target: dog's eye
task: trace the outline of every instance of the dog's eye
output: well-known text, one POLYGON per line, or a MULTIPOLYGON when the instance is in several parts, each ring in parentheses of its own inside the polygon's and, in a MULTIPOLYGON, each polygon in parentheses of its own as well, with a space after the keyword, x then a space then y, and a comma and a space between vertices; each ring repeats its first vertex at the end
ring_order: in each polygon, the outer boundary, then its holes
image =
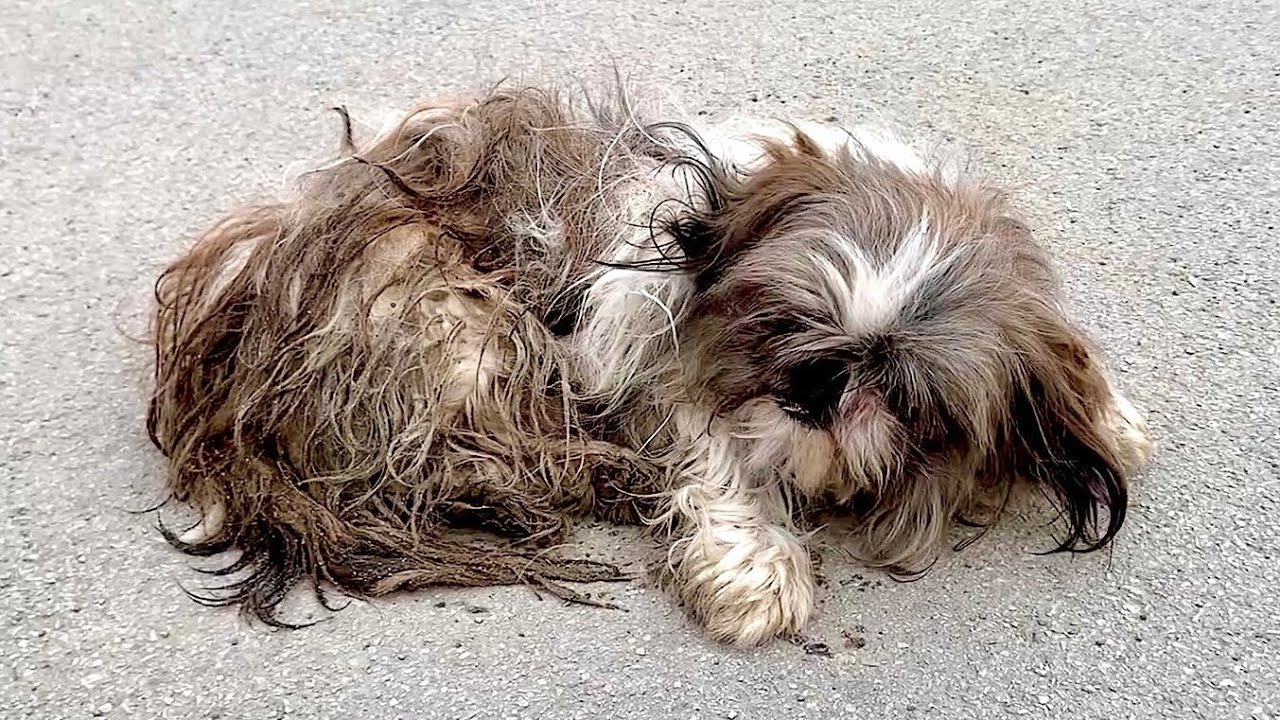
POLYGON ((831 358, 806 362, 792 368, 788 373, 787 386, 780 395, 780 407, 789 414, 805 422, 822 425, 829 422, 834 414, 849 381, 849 368, 845 362, 831 358))

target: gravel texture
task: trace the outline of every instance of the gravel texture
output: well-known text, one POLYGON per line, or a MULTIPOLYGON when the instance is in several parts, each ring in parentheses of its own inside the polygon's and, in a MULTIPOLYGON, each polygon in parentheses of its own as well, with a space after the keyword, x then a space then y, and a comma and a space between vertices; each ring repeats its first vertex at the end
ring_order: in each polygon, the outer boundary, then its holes
MULTIPOLYGON (((5 718, 870 718, 1280 718, 1280 448, 1277 218, 1280 160, 1280 6, 1267 2, 773 2, 307 2, 9 0, 0 16, 0 711, 5 718), (1136 492, 1130 522, 1110 553, 1078 558, 1032 555, 1048 545, 1042 513, 1015 516, 965 552, 945 557, 926 579, 902 585, 824 550, 828 592, 807 646, 779 642, 752 654, 708 644, 664 595, 639 583, 610 589, 628 613, 568 607, 521 589, 428 592, 349 609, 307 631, 274 632, 240 622, 232 611, 201 609, 180 591, 201 582, 187 560, 166 547, 140 510, 158 498, 161 464, 141 430, 149 354, 141 343, 150 284, 163 263, 216 214, 338 147, 334 104, 400 108, 418 97, 511 76, 602 77, 613 61, 630 76, 674 89, 696 111, 893 119, 970 150, 982 168, 1010 183, 1062 263, 1076 311, 1107 347, 1122 383, 1146 411, 1163 447, 1136 492)), ((588 532, 587 546, 620 558, 635 550, 629 535, 602 529, 588 532)))

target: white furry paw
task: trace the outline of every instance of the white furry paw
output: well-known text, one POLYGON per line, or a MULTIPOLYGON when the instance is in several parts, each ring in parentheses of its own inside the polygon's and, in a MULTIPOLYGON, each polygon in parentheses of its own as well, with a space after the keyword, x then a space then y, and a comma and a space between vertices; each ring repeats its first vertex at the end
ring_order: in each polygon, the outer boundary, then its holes
POLYGON ((745 528, 729 526, 709 528, 690 539, 677 573, 678 595, 714 639, 745 647, 758 645, 777 636, 799 631, 806 625, 812 613, 815 595, 814 578, 808 552, 796 537, 782 528, 745 528))
POLYGON ((1146 421, 1138 409, 1125 397, 1118 392, 1113 394, 1113 406, 1108 418, 1112 431, 1118 445, 1119 454, 1124 464, 1123 471, 1127 474, 1132 474, 1140 470, 1149 463, 1154 453, 1155 445, 1150 436, 1146 421))
POLYGON ((194 545, 207 541, 219 533, 225 520, 225 507, 220 503, 214 503, 203 514, 198 524, 187 530, 178 537, 178 541, 185 545, 194 545))

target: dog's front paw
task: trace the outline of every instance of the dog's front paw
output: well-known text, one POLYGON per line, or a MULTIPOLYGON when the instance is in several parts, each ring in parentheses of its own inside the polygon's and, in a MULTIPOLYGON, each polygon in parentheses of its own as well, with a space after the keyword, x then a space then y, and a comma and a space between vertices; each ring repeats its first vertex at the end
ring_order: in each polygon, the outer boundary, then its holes
POLYGON ((1155 447, 1143 415, 1127 398, 1118 392, 1113 394, 1113 405, 1109 412, 1107 420, 1115 439, 1125 474, 1131 475, 1143 469, 1152 459, 1155 447))
POLYGON ((676 575, 679 597, 714 639, 740 646, 754 646, 777 636, 797 632, 806 625, 813 611, 815 594, 813 573, 808 552, 796 537, 782 528, 747 528, 728 526, 708 528, 689 539, 676 575))

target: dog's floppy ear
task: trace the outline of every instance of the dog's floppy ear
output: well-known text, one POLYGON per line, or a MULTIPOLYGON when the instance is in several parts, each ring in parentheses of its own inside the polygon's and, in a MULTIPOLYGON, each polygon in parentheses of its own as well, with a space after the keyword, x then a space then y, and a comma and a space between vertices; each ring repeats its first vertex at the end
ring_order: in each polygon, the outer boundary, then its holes
POLYGON ((680 159, 677 164, 687 173, 693 194, 690 205, 681 204, 666 218, 661 218, 662 229, 670 236, 679 252, 681 268, 699 274, 723 258, 728 240, 728 225, 732 213, 739 201, 741 181, 725 163, 704 148, 705 156, 687 156, 680 159))
POLYGON ((1041 488, 1056 501, 1066 526, 1066 534, 1054 551, 1088 552, 1102 548, 1111 541, 1124 523, 1128 501, 1127 479, 1110 419, 1114 403, 1113 391, 1086 336, 1056 312, 1054 317, 1024 339, 1025 346, 1019 349, 1023 365, 1016 374, 1008 432, 1014 458, 1014 472, 1041 488))
POLYGON ((686 212, 676 213, 664 227, 674 240, 685 260, 685 268, 695 272, 703 289, 714 283, 736 256, 764 238, 778 222, 809 199, 840 186, 844 179, 831 160, 811 138, 797 130, 791 144, 772 139, 760 139, 761 165, 745 173, 703 147, 704 156, 682 158, 679 163, 688 173, 696 192, 698 207, 684 208, 686 212))

